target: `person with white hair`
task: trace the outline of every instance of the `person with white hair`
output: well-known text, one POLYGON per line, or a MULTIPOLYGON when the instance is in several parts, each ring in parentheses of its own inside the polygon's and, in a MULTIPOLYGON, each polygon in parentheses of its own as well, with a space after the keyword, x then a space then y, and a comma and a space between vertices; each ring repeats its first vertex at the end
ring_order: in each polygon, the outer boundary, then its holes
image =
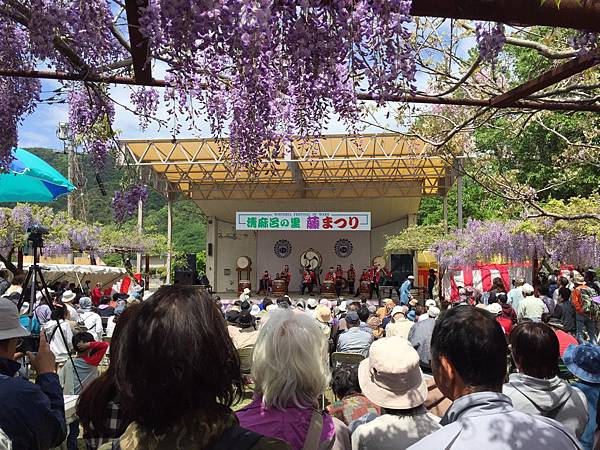
POLYGON ((517 316, 519 321, 524 318, 530 319, 536 322, 541 321, 542 314, 547 311, 543 301, 539 298, 534 296, 534 287, 527 283, 521 287, 524 298, 520 303, 517 312, 517 316))
POLYGON ((410 332, 414 324, 414 323, 406 318, 406 315, 409 309, 405 306, 395 306, 393 309, 391 314, 392 318, 392 322, 388 323, 385 328, 385 333, 386 337, 398 336, 407 339, 410 332))
POLYGON ((342 422, 325 413, 319 412, 318 397, 323 394, 329 384, 330 376, 326 338, 315 320, 306 314, 298 313, 291 309, 279 309, 270 313, 270 319, 261 328, 254 348, 252 370, 252 375, 255 381, 255 395, 251 404, 237 412, 240 426, 263 435, 282 439, 290 443, 294 450, 307 449, 317 449, 350 450, 350 437, 348 429, 342 422))

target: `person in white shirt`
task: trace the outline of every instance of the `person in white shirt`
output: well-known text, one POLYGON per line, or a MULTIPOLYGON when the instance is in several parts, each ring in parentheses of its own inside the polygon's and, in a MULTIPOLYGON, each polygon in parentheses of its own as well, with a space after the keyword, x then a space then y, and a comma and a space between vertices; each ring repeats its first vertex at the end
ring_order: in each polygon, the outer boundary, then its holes
POLYGON ((51 312, 51 319, 43 325, 43 330, 46 335, 46 339, 50 347, 50 349, 55 356, 55 360, 58 365, 62 365, 67 361, 69 352, 72 348, 72 338, 73 336, 71 328, 69 324, 65 319, 66 313, 66 307, 58 306, 51 312))
POLYGON ((91 333, 96 341, 102 341, 103 329, 101 317, 96 313, 92 311, 92 300, 88 297, 81 297, 79 303, 80 308, 79 315, 79 323, 83 322, 84 325, 87 330, 87 332, 91 333))
POLYGON ((385 328, 385 333, 386 337, 398 336, 407 339, 410 332, 414 324, 414 323, 406 318, 406 315, 409 309, 405 306, 395 306, 392 311, 391 315, 393 321, 387 324, 385 328))
POLYGON ((517 312, 518 321, 524 318, 527 318, 537 322, 541 321, 541 317, 544 312, 547 312, 547 308, 542 300, 534 296, 534 288, 529 284, 523 284, 522 289, 524 297, 520 303, 517 312))

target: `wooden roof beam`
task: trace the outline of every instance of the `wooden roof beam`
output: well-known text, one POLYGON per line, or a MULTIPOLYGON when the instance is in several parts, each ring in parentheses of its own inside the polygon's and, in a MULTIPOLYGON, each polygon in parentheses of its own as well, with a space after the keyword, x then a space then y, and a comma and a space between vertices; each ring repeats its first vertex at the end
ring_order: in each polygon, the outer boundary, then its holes
POLYGON ((127 16, 129 35, 134 72, 134 77, 136 82, 142 84, 147 84, 153 82, 149 57, 149 40, 141 34, 139 25, 140 13, 140 9, 148 6, 148 0, 125 0, 125 7, 127 16))
POLYGON ((448 0, 412 0, 411 14, 415 16, 423 16, 460 19, 500 22, 513 25, 567 27, 581 30, 600 31, 600 2, 595 0, 561 0, 559 8, 554 0, 448 0))
POLYGON ((600 63, 600 51, 594 51, 582 55, 572 59, 567 62, 547 71, 536 77, 505 93, 491 99, 491 106, 496 107, 506 107, 533 94, 572 76, 576 74, 584 71, 600 63))

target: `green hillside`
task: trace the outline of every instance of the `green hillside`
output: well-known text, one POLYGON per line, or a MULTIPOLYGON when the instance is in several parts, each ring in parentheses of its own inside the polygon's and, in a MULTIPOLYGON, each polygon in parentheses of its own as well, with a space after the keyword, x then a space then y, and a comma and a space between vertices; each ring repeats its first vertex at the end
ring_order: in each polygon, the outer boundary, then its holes
MULTIPOLYGON (((86 155, 78 155, 77 161, 82 173, 83 188, 76 190, 76 205, 75 209, 78 219, 92 223, 97 222, 105 225, 114 224, 110 204, 114 191, 119 190, 120 173, 111 160, 100 176, 107 195, 103 196, 96 180, 95 173, 86 155)), ((182 200, 175 203, 173 209, 173 243, 175 252, 198 253, 205 249, 206 233, 206 224, 204 215, 191 200, 182 200)), ((144 220, 144 228, 148 231, 167 235, 167 214, 166 199, 150 189, 149 198, 145 205, 144 220)), ((50 149, 40 148, 28 148, 27 150, 42 158, 64 175, 67 176, 67 155, 50 149)), ((64 196, 50 205, 55 211, 66 210, 67 206, 67 200, 64 196)), ((123 226, 134 226, 138 219, 134 218, 123 226)))

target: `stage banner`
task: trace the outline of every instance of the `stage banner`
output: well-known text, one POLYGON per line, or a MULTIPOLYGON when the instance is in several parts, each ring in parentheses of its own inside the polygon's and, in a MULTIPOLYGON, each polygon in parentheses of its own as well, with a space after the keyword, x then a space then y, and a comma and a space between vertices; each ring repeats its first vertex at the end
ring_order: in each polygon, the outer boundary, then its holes
POLYGON ((303 231, 371 231, 371 212, 236 212, 236 230, 255 230, 259 231, 274 230, 303 231))

